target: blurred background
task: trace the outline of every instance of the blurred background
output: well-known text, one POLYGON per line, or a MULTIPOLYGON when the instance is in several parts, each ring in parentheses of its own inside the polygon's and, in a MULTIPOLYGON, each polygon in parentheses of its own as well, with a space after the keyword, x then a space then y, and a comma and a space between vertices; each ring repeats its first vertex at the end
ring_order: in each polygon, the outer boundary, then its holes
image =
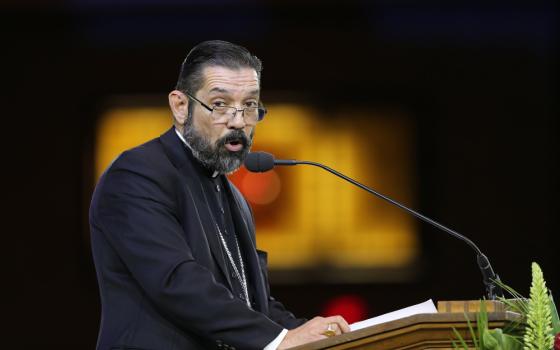
MULTIPOLYGON (((125 0, 13 1, 0 3, 3 42, 4 128, 5 223, 6 275, 8 342, 21 346, 94 349, 100 316, 98 291, 90 251, 87 211, 96 180, 112 159, 125 149, 160 135, 172 125, 166 95, 175 85, 181 63, 190 48, 203 40, 223 39, 245 46, 263 60, 262 97, 270 112, 257 129, 254 149, 270 151, 278 157, 320 161, 472 238, 487 255, 503 281, 528 296, 531 261, 538 261, 555 296, 560 299, 560 273, 555 236, 558 232, 557 77, 557 7, 550 1, 490 4, 484 1, 444 4, 433 1, 233 1, 125 0)), ((343 313, 351 322, 428 300, 482 299, 484 291, 474 252, 463 243, 408 216, 401 211, 316 168, 295 167, 257 175, 241 170, 231 177, 255 208, 259 247, 269 251, 272 294, 301 317, 343 313)))

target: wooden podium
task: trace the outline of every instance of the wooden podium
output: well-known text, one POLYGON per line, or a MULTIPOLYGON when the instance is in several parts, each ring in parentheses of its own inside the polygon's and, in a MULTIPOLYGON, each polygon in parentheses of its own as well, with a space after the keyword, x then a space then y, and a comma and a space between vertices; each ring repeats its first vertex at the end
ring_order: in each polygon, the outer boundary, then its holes
MULTIPOLYGON (((347 349, 372 349, 376 350, 411 349, 453 349, 452 340, 458 340, 453 332, 454 327, 462 336, 468 346, 474 348, 467 321, 467 317, 476 333, 476 315, 480 307, 480 301, 444 301, 438 303, 438 313, 428 314, 420 314, 377 325, 296 347, 290 350, 347 349)), ((521 321, 521 315, 506 310, 502 303, 495 301, 485 301, 488 314, 489 329, 503 328, 512 323, 521 321)))

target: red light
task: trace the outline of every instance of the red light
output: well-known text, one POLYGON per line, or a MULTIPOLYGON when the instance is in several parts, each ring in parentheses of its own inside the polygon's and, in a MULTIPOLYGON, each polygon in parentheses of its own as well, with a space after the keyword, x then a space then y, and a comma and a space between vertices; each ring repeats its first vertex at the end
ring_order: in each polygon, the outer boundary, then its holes
POLYGON ((249 172, 244 168, 239 168, 241 169, 229 177, 240 190, 248 201, 249 200, 251 204, 266 205, 275 201, 279 195, 281 190, 281 181, 278 175, 274 170, 257 174, 249 172))
POLYGON ((367 304, 363 298, 355 295, 342 295, 329 300, 324 307, 323 315, 328 316, 341 315, 349 324, 360 321, 365 319, 367 314, 367 304))

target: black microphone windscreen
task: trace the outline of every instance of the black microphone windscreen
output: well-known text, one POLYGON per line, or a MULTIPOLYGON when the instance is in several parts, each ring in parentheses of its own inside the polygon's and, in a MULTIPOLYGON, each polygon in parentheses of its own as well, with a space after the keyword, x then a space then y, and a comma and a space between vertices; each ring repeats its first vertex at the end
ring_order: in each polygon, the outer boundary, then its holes
POLYGON ((264 152, 253 152, 248 154, 244 162, 245 167, 251 172, 265 172, 271 170, 274 166, 274 158, 272 154, 264 152))

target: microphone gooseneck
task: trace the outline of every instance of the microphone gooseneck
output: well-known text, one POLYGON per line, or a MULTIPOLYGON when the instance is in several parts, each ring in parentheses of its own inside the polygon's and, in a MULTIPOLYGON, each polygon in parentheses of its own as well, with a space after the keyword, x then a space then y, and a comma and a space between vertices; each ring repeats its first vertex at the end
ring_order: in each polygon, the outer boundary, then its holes
POLYGON ((455 231, 435 221, 372 189, 337 171, 329 167, 319 163, 310 161, 284 160, 276 160, 272 154, 264 152, 252 152, 247 157, 245 161, 245 165, 248 170, 252 172, 265 172, 270 170, 276 165, 309 165, 321 168, 380 198, 394 205, 425 222, 467 243, 477 254, 477 263, 482 274, 487 296, 490 300, 495 300, 497 295, 502 296, 503 294, 501 287, 496 282, 500 281, 499 277, 494 272, 488 259, 476 245, 470 239, 455 231))

